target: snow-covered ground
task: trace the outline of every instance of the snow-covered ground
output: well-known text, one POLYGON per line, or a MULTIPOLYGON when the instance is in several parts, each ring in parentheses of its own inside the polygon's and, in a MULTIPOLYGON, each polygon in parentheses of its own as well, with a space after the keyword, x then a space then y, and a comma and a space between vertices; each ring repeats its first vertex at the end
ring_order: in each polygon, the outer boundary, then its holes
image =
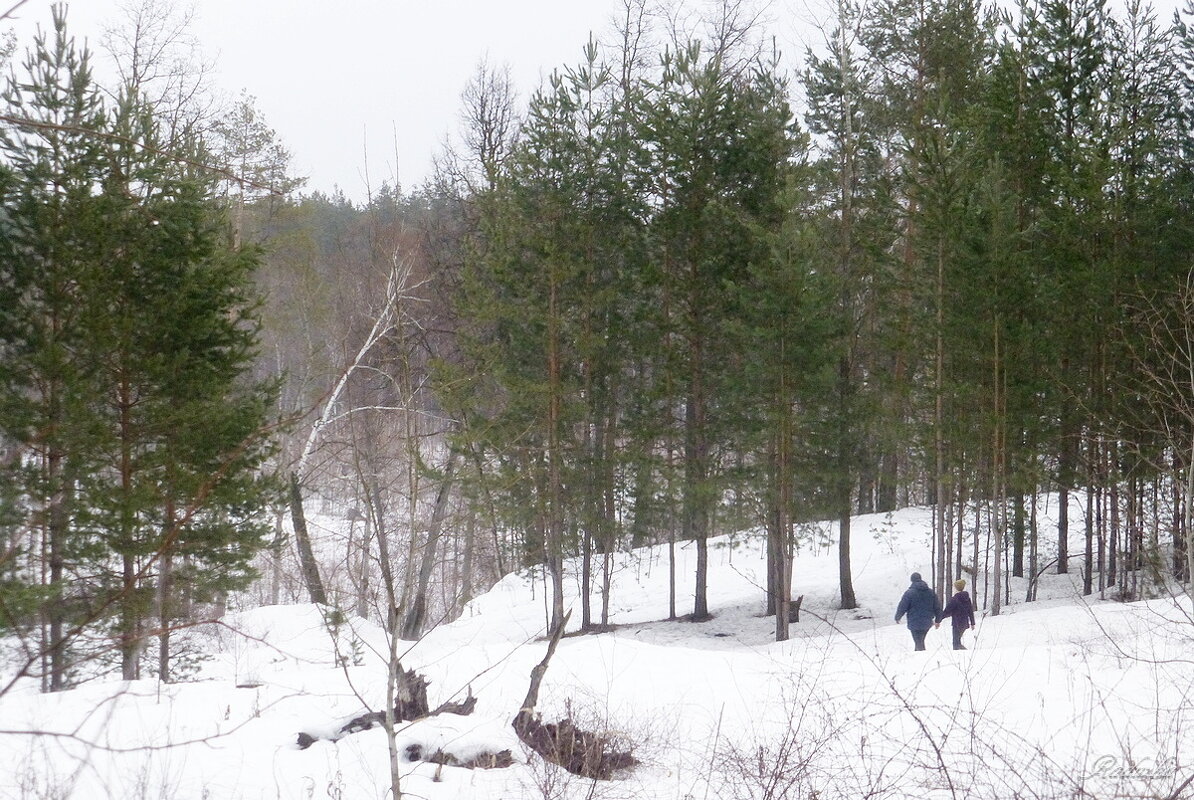
MULTIPOLYGON (((928 652, 913 654, 911 636, 891 616, 912 570, 929 574, 929 511, 912 509, 854 521, 854 574, 860 609, 837 611, 837 548, 805 545, 795 560, 794 594, 805 596, 790 642, 773 643, 774 619, 763 616, 764 543, 745 534, 711 541, 708 623, 667 622, 668 572, 665 547, 619 555, 611 604, 611 633, 565 637, 549 666, 538 705, 547 721, 570 715, 581 727, 612 731, 642 763, 622 777, 596 784, 549 766, 523 748, 509 726, 527 690, 530 669, 544 657, 544 588, 540 577, 513 574, 473 602, 463 617, 404 647, 402 662, 429 677, 431 705, 474 692, 478 704, 472 716, 442 715, 404 726, 399 737, 400 752, 445 750, 464 760, 480 751, 512 750, 514 767, 470 770, 403 758, 402 795, 426 800, 552 798, 766 799, 1171 797, 1194 772, 1194 617, 1186 597, 1125 604, 1081 599, 1079 575, 1045 577, 1038 603, 1022 603, 1026 584, 1012 580, 1012 604, 998 617, 982 616, 964 651, 952 651, 946 626, 930 634, 928 652)), ((384 706, 386 643, 378 626, 354 619, 331 632, 318 608, 306 605, 259 608, 186 635, 195 679, 184 683, 93 681, 69 692, 45 696, 28 680, 0 699, 0 798, 220 798, 384 798, 389 793, 386 735, 378 728, 298 748, 297 733, 331 738, 348 719, 384 706)), ((678 547, 679 612, 690 610, 695 553, 691 545, 678 547)))

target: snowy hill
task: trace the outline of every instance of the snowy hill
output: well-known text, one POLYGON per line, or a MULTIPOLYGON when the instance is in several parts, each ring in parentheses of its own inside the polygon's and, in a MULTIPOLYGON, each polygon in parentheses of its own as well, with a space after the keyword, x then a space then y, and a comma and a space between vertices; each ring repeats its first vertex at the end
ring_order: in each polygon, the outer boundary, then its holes
MULTIPOLYGON (((806 597, 790 642, 773 643, 773 619, 763 616, 764 544, 745 534, 710 542, 710 622, 667 622, 667 553, 659 547, 619 556, 611 598, 611 633, 565 637, 551 662, 538 703, 546 721, 570 715, 581 727, 614 731, 642 763, 616 780, 596 783, 564 773, 523 748, 509 725, 526 692, 530 669, 544 657, 544 586, 535 576, 511 575, 471 604, 463 617, 403 646, 402 664, 428 677, 432 705, 473 692, 479 701, 472 716, 444 714, 404 726, 399 736, 403 796, 432 800, 550 798, 845 798, 1184 797, 1192 771, 1194 623, 1187 598, 1134 603, 1084 602, 1077 576, 1050 576, 1035 603, 1023 603, 1024 584, 1013 580, 1011 605, 967 635, 968 651, 952 651, 946 628, 931 633, 926 653, 913 653, 908 630, 891 619, 911 571, 928 572, 929 511, 910 510, 855 519, 854 568, 860 610, 836 611, 837 553, 832 546, 807 547, 795 556, 794 594, 806 597), (442 748, 463 760, 480 751, 511 750, 516 763, 505 769, 466 769, 407 759, 413 744, 422 755, 442 748)), ((377 626, 359 619, 330 628, 315 606, 252 609, 186 635, 196 677, 187 683, 93 681, 61 695, 40 695, 34 682, 22 682, 0 699, 0 758, 11 767, 0 774, 0 798, 386 798, 390 772, 385 734, 379 727, 330 741, 346 721, 385 704, 385 637, 377 626), (295 743, 299 731, 319 739, 305 750, 295 743)), ((692 594, 693 548, 678 547, 679 611, 692 594)))

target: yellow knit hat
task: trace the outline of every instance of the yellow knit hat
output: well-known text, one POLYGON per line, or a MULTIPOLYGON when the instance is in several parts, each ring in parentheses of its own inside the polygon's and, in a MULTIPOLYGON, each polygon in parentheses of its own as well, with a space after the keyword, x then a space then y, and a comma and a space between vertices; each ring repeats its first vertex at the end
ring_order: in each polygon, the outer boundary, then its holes
POLYGON ((966 586, 966 581, 963 579, 959 579, 954 582, 954 588, 959 591, 963 591, 966 586))

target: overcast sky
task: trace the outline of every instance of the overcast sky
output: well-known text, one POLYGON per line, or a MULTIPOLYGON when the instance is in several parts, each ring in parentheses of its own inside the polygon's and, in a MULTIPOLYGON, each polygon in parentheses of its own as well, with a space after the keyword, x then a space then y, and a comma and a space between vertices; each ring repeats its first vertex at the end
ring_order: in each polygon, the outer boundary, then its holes
MULTIPOLYGON (((523 101, 552 69, 577 62, 590 35, 608 38, 621 0, 219 0, 196 0, 193 32, 216 67, 215 84, 231 97, 245 88, 293 154, 295 171, 308 176, 307 189, 329 191, 336 185, 355 200, 364 198, 366 153, 370 180, 374 188, 397 172, 404 189, 413 189, 430 175, 432 155, 458 125, 461 91, 483 57, 495 65, 508 64, 523 101)), ((120 20, 122 0, 73 0, 68 17, 71 32, 87 37, 96 51, 103 28, 120 20)), ((25 47, 35 23, 49 25, 51 0, 26 0, 17 13, 16 28, 25 47)), ((807 0, 771 0, 772 14, 782 18, 781 49, 793 50, 792 21, 799 26, 807 0)), ((0 13, 17 1, 0 0, 0 13)), ((187 7, 187 0, 175 0, 175 6, 187 7)))
MULTIPOLYGON (((365 164, 374 188, 397 174, 404 189, 413 189, 430 176, 432 158, 448 133, 458 130, 460 92, 483 57, 495 65, 508 64, 523 101, 552 69, 577 62, 590 34, 608 40, 621 0, 232 0, 195 0, 194 34, 215 66, 214 84, 230 97, 246 89, 294 156, 294 171, 309 178, 306 189, 330 191, 337 185, 353 200, 366 197, 365 164)), ((759 0, 768 6, 769 25, 790 68, 803 60, 805 41, 821 39, 816 20, 825 16, 825 0, 759 0)), ((123 18, 119 9, 130 0, 74 0, 68 16, 71 32, 88 38, 96 51, 102 30, 123 18)), ((49 25, 51 0, 26 0, 16 13, 21 47, 28 45, 34 24, 49 25)), ((1166 22, 1178 0, 1158 0, 1166 22)), ((0 14, 18 1, 0 0, 0 14)), ((189 0, 172 0, 176 6, 187 7, 189 0)))

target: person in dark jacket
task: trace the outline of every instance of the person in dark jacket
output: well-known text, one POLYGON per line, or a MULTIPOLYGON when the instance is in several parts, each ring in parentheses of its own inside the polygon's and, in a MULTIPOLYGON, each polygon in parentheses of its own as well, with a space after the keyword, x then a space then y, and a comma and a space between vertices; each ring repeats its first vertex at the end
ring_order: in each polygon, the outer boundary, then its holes
POLYGON ((935 593, 922 579, 920 573, 914 572, 911 576, 911 584, 902 597, 896 611, 895 621, 899 622, 903 616, 907 614, 907 625, 913 637, 916 652, 925 650, 925 638, 929 630, 938 619, 941 612, 941 607, 935 593))
POLYGON ((956 592, 948 602, 944 609, 937 617, 936 625, 939 629, 941 621, 947 617, 951 618, 953 637, 953 650, 963 650, 967 649, 961 643, 962 635, 968 628, 973 629, 975 625, 973 604, 969 595, 965 590, 966 584, 965 580, 959 579, 954 584, 956 592))

